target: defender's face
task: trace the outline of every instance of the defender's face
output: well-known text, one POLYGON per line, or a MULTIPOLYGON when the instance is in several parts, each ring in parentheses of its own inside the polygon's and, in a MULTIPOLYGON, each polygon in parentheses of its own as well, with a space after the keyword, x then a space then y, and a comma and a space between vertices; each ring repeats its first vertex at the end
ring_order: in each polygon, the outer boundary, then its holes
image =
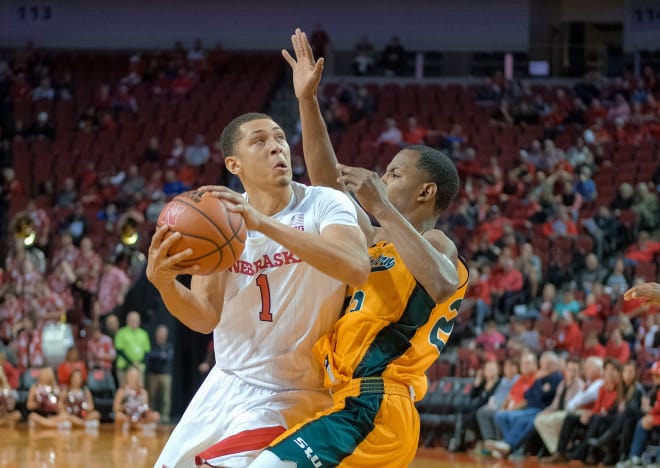
POLYGON ((229 165, 234 164, 234 171, 246 185, 268 185, 287 186, 291 181, 292 175, 291 166, 290 149, 283 130, 278 124, 269 119, 260 119, 244 123, 240 127, 240 135, 235 145, 233 159, 228 161, 229 165))
POLYGON ((416 208, 419 203, 417 199, 422 187, 421 187, 426 181, 425 175, 416 165, 419 160, 419 154, 414 151, 405 149, 396 154, 388 166, 385 173, 381 178, 387 187, 387 194, 388 198, 397 209, 403 214, 410 212, 416 208))

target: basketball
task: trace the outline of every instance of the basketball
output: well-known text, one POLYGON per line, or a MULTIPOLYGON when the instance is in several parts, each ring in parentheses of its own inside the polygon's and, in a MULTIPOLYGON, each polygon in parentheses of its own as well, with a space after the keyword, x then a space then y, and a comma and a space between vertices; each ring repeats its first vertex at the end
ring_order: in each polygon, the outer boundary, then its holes
POLYGON ((214 197, 209 192, 191 191, 177 196, 164 207, 158 219, 158 226, 166 224, 171 232, 178 232, 183 236, 170 248, 169 255, 173 255, 189 248, 193 251, 193 255, 182 262, 178 266, 185 267, 199 265, 198 275, 206 275, 227 269, 239 258, 243 250, 247 232, 243 218, 240 214, 228 211, 223 201, 214 197))

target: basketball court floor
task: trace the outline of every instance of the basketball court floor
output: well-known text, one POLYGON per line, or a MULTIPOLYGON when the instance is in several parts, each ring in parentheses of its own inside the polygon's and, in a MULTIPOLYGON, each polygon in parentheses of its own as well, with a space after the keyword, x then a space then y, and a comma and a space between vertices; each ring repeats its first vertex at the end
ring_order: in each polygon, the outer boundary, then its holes
MULTIPOLYGON (((61 467, 72 468, 108 468, 112 467, 151 468, 155 461, 171 430, 171 427, 160 427, 153 433, 134 432, 130 433, 115 431, 113 425, 102 425, 100 429, 92 433, 81 430, 29 430, 23 424, 14 429, 0 428, 0 467, 23 468, 61 467)), ((525 461, 509 462, 485 458, 479 458, 466 454, 450 454, 438 449, 429 450, 421 449, 410 468, 442 468, 447 467, 466 468, 490 466, 495 467, 535 467, 539 466, 533 457, 525 461)))

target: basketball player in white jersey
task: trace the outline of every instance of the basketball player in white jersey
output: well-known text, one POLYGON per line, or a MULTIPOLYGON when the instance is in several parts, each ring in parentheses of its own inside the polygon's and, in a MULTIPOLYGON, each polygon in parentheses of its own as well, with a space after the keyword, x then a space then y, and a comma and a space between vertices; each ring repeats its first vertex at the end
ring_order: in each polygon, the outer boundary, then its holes
POLYGON ((328 407, 331 401, 323 387, 323 373, 313 361, 311 349, 315 341, 330 329, 339 316, 347 284, 360 285, 366 280, 370 268, 365 239, 358 226, 355 207, 345 194, 331 189, 305 186, 291 180, 290 151, 283 130, 269 116, 262 114, 245 114, 232 121, 221 134, 221 145, 227 169, 239 177, 247 192, 242 196, 224 187, 201 187, 230 202, 233 210, 241 213, 249 231, 242 257, 228 270, 206 276, 195 276, 196 267, 179 269, 176 264, 191 254, 188 250, 169 257, 167 252, 179 236, 175 234, 164 241, 167 226, 157 229, 150 245, 147 276, 159 291, 169 311, 191 329, 204 333, 213 331, 216 362, 175 428, 155 465, 159 468, 189 467, 204 464, 221 467, 246 467, 259 451, 291 424, 328 407), (178 274, 193 274, 190 291, 176 280, 178 274))

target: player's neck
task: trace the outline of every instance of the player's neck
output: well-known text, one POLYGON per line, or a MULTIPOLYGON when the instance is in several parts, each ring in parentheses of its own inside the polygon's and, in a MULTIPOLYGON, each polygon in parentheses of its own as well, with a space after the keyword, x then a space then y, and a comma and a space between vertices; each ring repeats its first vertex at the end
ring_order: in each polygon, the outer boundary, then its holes
POLYGON ((290 202, 293 195, 293 189, 291 185, 284 186, 275 188, 271 187, 254 187, 247 191, 249 202, 256 210, 265 215, 272 216, 283 210, 290 202))
POLYGON ((434 229, 437 222, 437 218, 424 212, 421 210, 417 210, 410 213, 404 215, 410 224, 414 227, 417 232, 422 233, 434 229))

